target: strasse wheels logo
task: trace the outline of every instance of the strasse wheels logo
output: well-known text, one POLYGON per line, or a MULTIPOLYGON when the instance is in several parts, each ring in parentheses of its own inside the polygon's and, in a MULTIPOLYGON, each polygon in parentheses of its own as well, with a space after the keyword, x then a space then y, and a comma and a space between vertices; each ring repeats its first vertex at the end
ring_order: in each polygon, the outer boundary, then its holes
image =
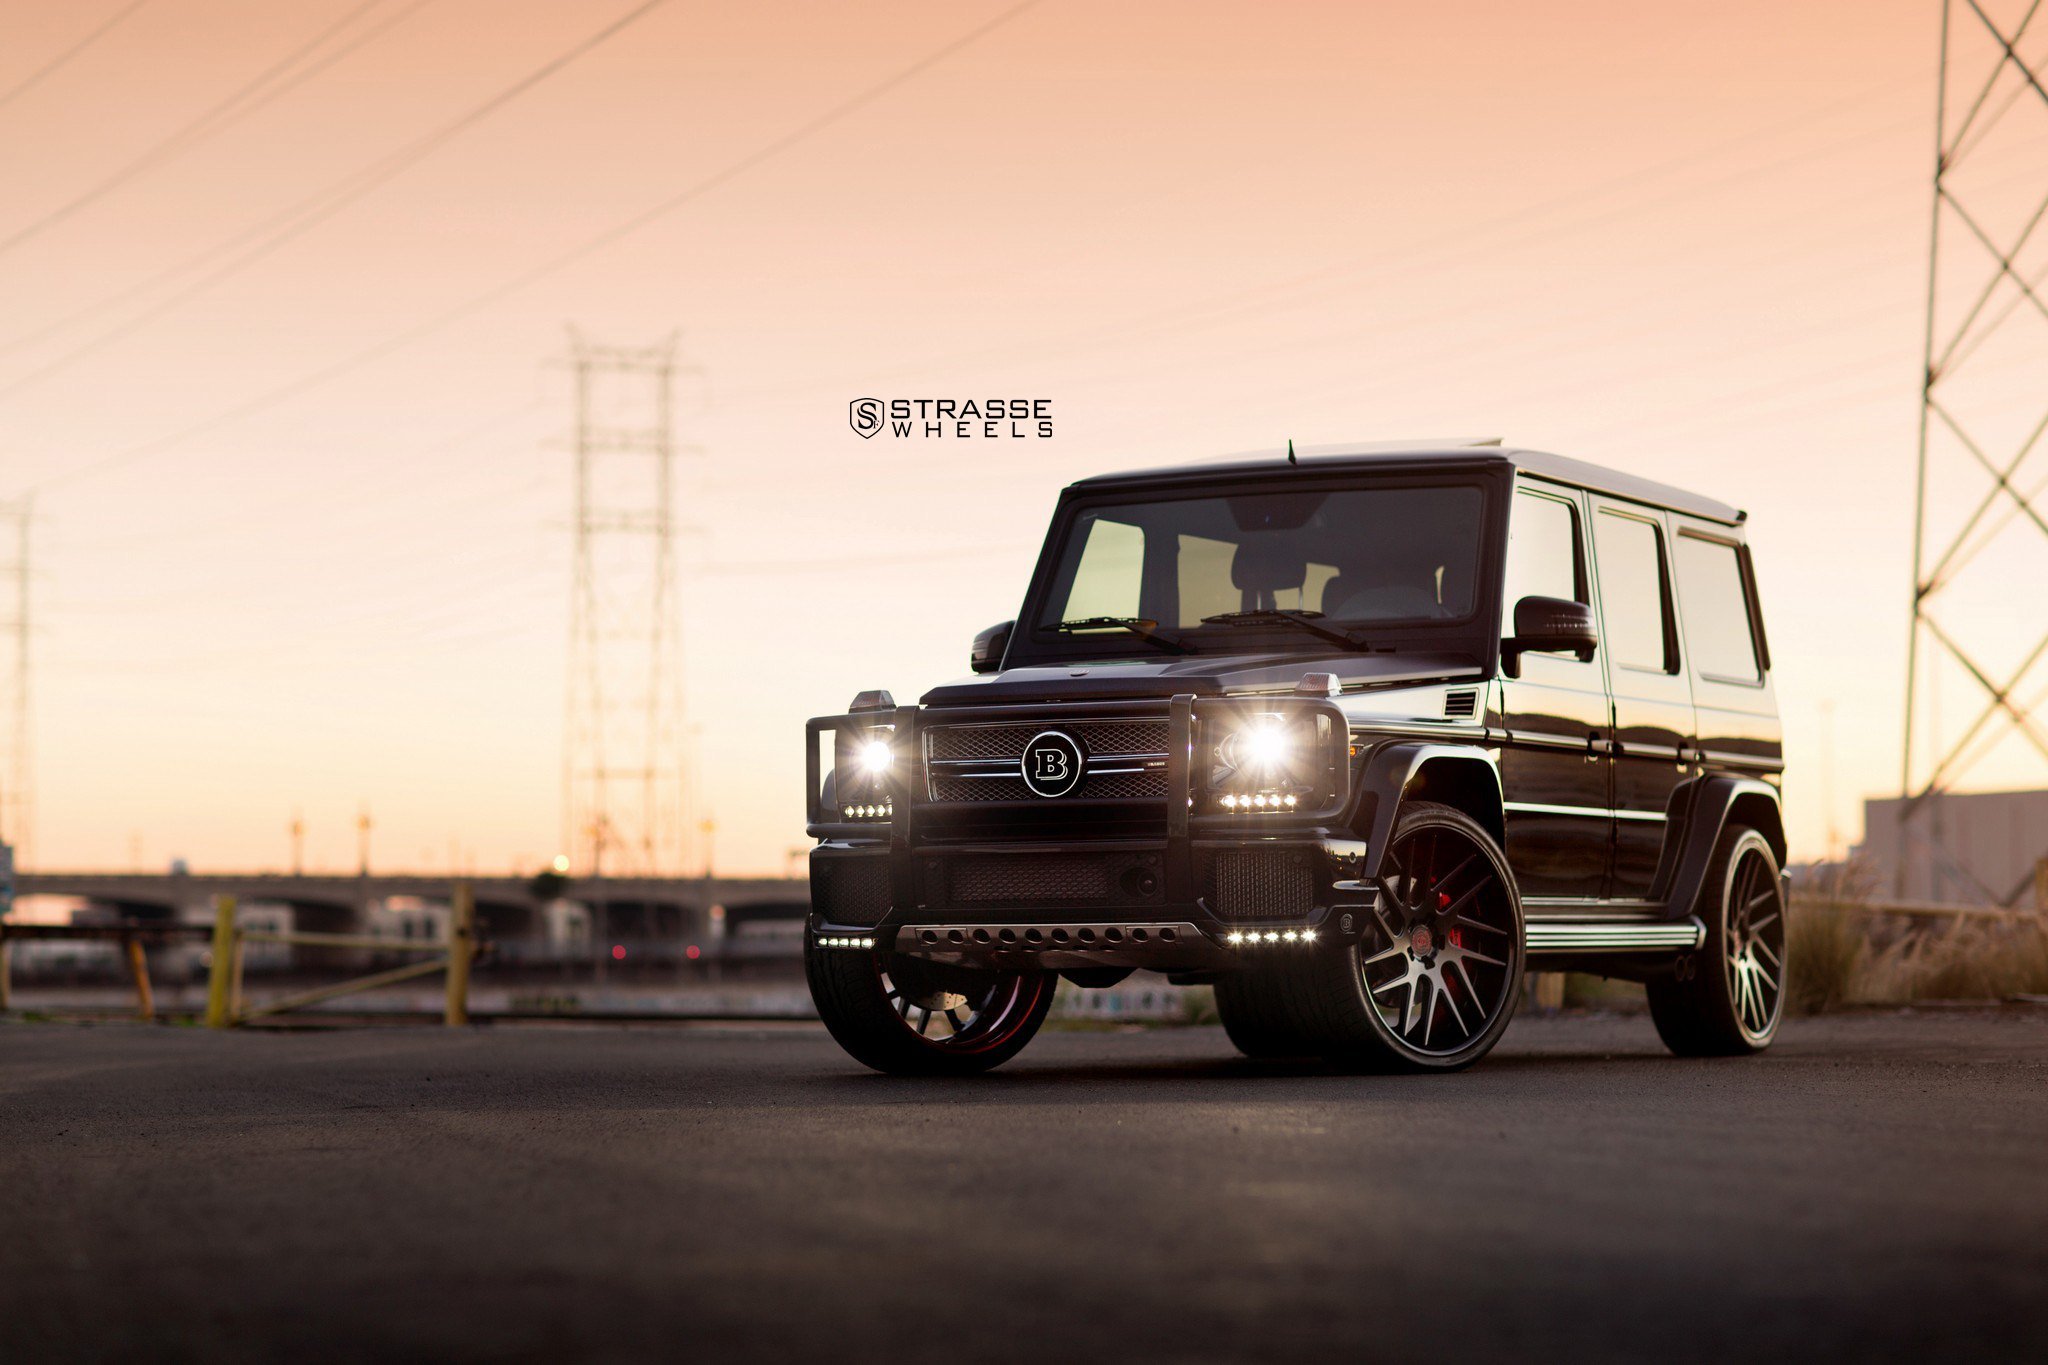
POLYGON ((1021 754, 1022 777, 1027 787, 1042 798, 1057 798, 1070 794, 1078 785, 1085 770, 1085 757, 1078 742, 1068 734, 1056 730, 1039 733, 1027 743, 1021 754))
POLYGON ((881 400, 873 398, 856 398, 849 403, 849 422, 855 433, 866 439, 874 437, 883 429, 884 405, 881 400))
POLYGON ((886 400, 864 396, 848 401, 848 422, 855 434, 866 440, 885 433, 892 438, 953 439, 1048 439, 1054 434, 1049 398, 1014 398, 957 399, 947 398, 898 398, 886 400))

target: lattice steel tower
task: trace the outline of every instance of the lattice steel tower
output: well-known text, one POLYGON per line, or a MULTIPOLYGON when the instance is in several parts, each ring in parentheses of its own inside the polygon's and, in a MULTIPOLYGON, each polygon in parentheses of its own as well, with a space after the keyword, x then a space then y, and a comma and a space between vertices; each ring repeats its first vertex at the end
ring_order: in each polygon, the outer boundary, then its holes
POLYGON ((570 361, 576 393, 573 581, 563 776, 564 841, 579 875, 679 875, 688 838, 674 491, 673 389, 676 339, 637 349, 594 345, 572 331, 570 361))
POLYGON ((0 735, 0 842, 15 846, 17 868, 30 860, 33 840, 33 772, 31 748, 30 670, 31 534, 34 519, 32 497, 0 505, 0 535, 10 539, 9 557, 0 562, 0 660, 0 697, 5 699, 0 721, 6 728, 0 735))
POLYGON ((2048 524, 2041 495, 2048 490, 2048 290, 2048 233, 2041 230, 2048 203, 2048 19, 2035 24, 2042 0, 1944 0, 1915 526, 1914 569, 1903 760, 1898 893, 1916 848, 1931 861, 1944 898, 2012 902, 2026 887, 1982 887, 1952 856, 1938 796, 1966 777, 1996 786, 2039 786, 2048 772, 2048 668, 2037 667, 2048 652, 2048 524))

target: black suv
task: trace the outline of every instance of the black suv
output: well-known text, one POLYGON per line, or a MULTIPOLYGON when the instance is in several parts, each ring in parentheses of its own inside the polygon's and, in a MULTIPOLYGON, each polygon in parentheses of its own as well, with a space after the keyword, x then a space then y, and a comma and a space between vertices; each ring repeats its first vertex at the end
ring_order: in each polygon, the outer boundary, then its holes
POLYGON ((1141 968, 1212 985, 1227 1034, 1242 1052, 1418 1070, 1455 1070, 1484 1056, 1508 1026, 1528 967, 1644 980, 1658 1033, 1680 1055, 1753 1053, 1769 1044, 1781 1016, 1786 944, 1781 734, 1743 512, 1703 497, 1569 459, 1489 445, 1328 451, 1091 478, 1064 490, 1020 616, 974 641, 971 677, 901 707, 880 690, 807 727, 812 909, 806 936, 807 979, 825 1024, 853 1057, 885 1072, 964 1073, 995 1067, 1022 1048, 1047 1016, 1058 977, 1098 988, 1141 968))

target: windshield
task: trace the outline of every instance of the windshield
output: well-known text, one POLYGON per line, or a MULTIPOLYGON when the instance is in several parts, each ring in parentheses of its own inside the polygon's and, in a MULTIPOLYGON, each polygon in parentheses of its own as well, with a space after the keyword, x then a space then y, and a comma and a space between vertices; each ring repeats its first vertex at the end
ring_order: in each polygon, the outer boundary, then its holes
POLYGON ((1431 486, 1365 486, 1168 497, 1080 508, 1067 532, 1035 630, 1073 640, 1100 634, 1132 643, 1128 622, 1199 647, 1260 627, 1317 643, 1282 614, 1296 614, 1370 645, 1376 625, 1408 627, 1462 621, 1475 612, 1486 495, 1475 483, 1431 486))

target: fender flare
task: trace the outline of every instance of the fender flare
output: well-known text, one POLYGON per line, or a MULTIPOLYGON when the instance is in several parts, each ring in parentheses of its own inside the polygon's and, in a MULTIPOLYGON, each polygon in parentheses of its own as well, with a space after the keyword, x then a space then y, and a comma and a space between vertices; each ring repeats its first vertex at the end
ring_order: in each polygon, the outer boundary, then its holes
POLYGON ((1498 766, 1486 750, 1475 746, 1424 741, 1396 741, 1380 745, 1369 753, 1359 784, 1359 803, 1353 821, 1367 840, 1362 878, 1377 877, 1406 788, 1428 763, 1454 762, 1482 773, 1490 796, 1495 828, 1499 828, 1505 815, 1498 766))
POLYGON ((1690 804, 1683 843, 1670 867, 1669 881, 1661 897, 1675 917, 1693 912, 1719 841, 1738 803, 1753 806, 1760 801, 1768 806, 1768 815, 1763 822, 1751 821, 1771 844, 1783 871, 1785 855, 1781 794, 1775 787, 1759 779, 1722 774, 1701 779, 1690 804))

